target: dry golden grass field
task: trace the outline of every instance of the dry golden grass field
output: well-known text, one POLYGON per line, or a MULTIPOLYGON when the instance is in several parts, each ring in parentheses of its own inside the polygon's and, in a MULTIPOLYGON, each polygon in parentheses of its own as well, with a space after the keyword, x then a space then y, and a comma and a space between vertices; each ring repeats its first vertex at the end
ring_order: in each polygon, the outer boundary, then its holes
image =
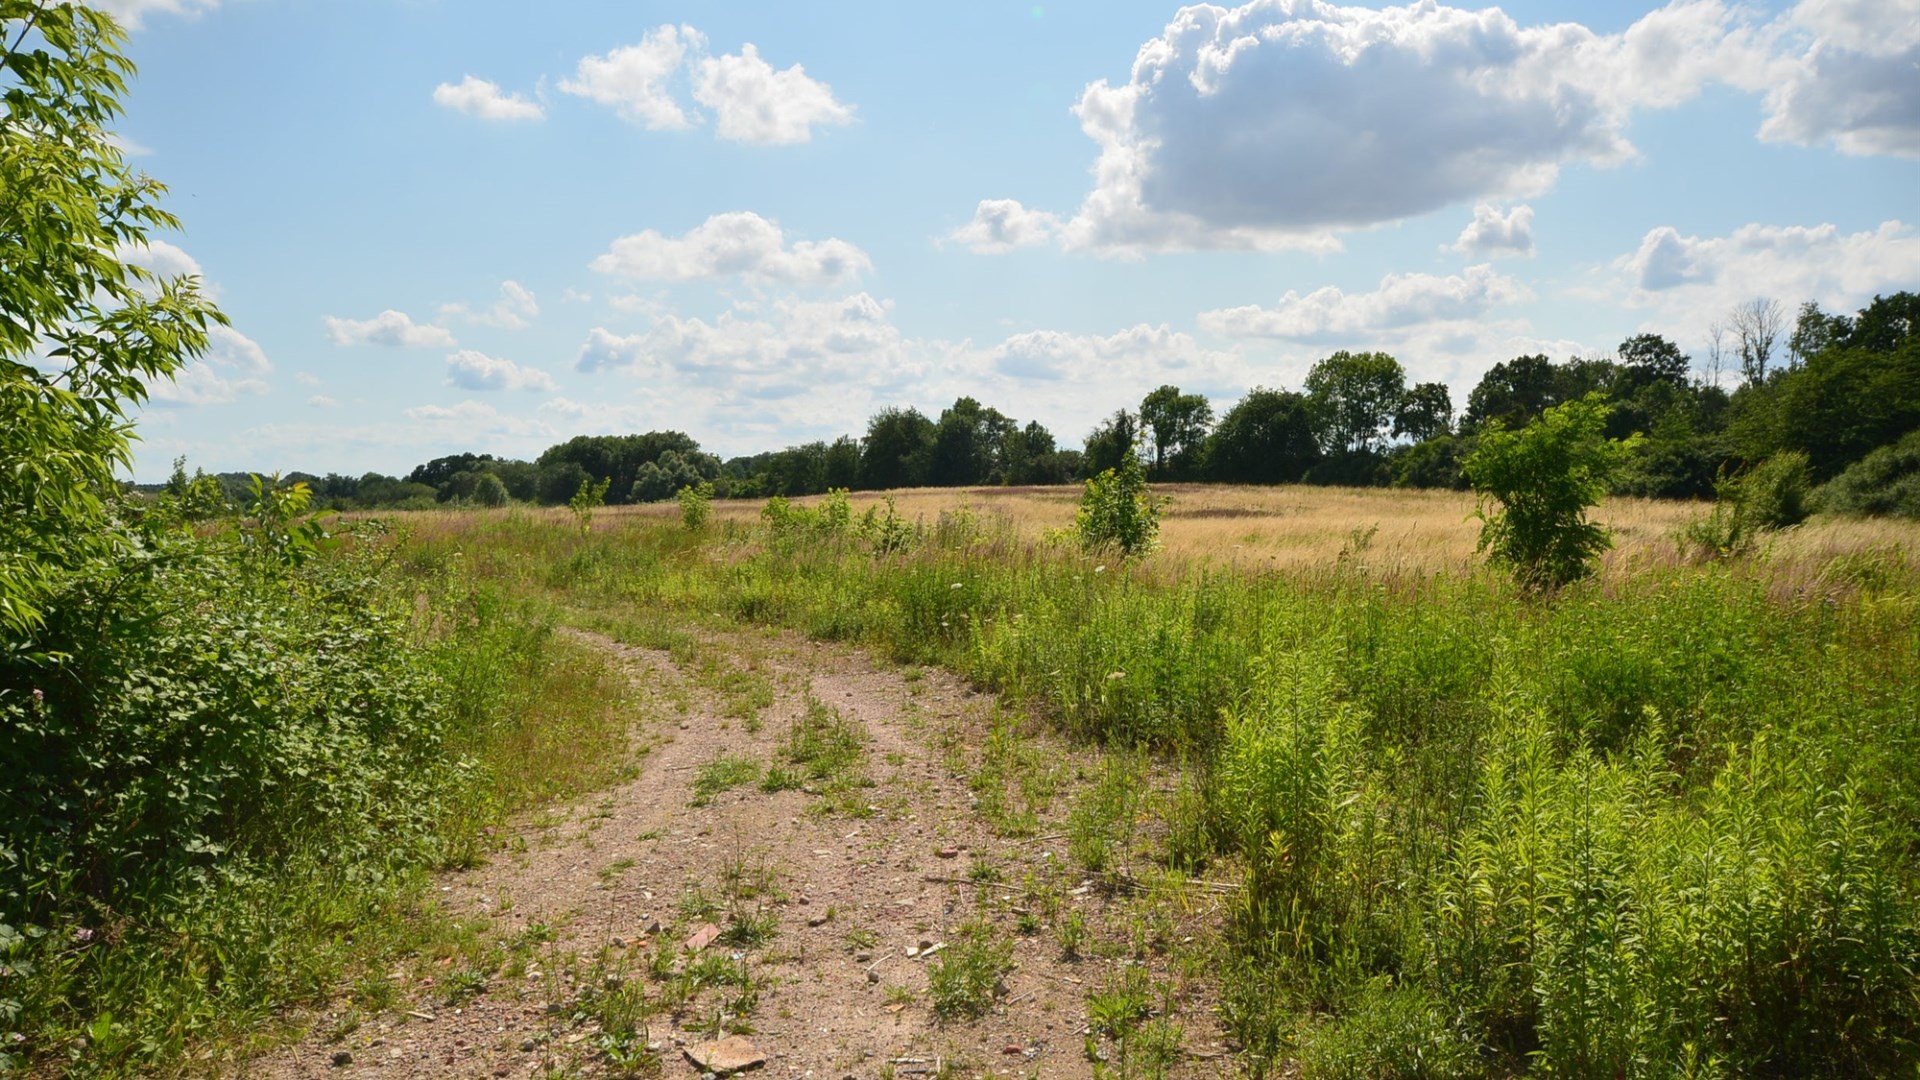
MULTIPOLYGON (((1481 561, 1475 550, 1480 528, 1471 493, 1381 488, 1164 484, 1152 486, 1162 514, 1160 558, 1192 566, 1214 565, 1296 572, 1329 567, 1355 557, 1384 575, 1465 573, 1481 561)), ((1865 558, 1904 575, 1920 571, 1920 522, 1818 517, 1804 525, 1764 540, 1756 560, 1777 584, 1791 588, 1819 582, 1834 563, 1865 558)), ((1019 538, 1033 540, 1072 524, 1081 490, 1076 484, 1050 487, 936 488, 854 493, 850 498, 856 517, 891 494, 900 516, 932 525, 944 514, 966 509, 987 524, 1011 529, 1019 538)), ((1685 523, 1708 512, 1709 504, 1616 497, 1599 506, 1594 515, 1613 531, 1615 546, 1604 559, 1607 577, 1684 560, 1675 536, 1685 523)), ((670 503, 597 509, 594 529, 618 528, 631 520, 677 520, 678 506, 670 503)), ((758 519, 765 500, 732 500, 713 504, 717 520, 745 522, 758 519)), ((496 511, 540 514, 570 521, 567 509, 496 511)))

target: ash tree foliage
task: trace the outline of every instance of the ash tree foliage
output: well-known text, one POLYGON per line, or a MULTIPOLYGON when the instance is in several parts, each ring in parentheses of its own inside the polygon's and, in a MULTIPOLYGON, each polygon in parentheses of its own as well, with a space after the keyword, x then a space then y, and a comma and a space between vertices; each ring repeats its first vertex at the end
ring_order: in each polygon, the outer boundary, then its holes
POLYGON ((1163 385, 1144 397, 1138 413, 1140 425, 1148 439, 1151 452, 1149 474, 1158 479, 1189 478, 1196 472, 1213 419, 1211 403, 1203 395, 1183 393, 1177 386, 1163 385))
MULTIPOLYGON (((390 559, 371 527, 341 552, 307 511, 309 488, 252 478, 244 500, 221 478, 186 474, 184 461, 153 500, 127 499, 115 475, 128 464, 131 410, 207 345, 209 329, 225 321, 189 278, 156 278, 128 257, 173 222, 158 183, 129 169, 109 134, 133 67, 119 54, 125 37, 109 16, 82 4, 0 0, 0 560, 0 1075, 150 1075, 173 1072, 190 1035, 242 1028, 329 980, 362 920, 396 902, 404 880, 445 853, 443 824, 474 778, 451 748, 475 749, 502 720, 482 679, 449 680, 418 635, 411 590, 395 587, 390 559), (243 516, 215 522, 239 501, 243 516)), ((475 609, 445 625, 448 655, 479 651, 470 635, 510 635, 514 620, 475 609)), ((510 644, 486 655, 503 663, 519 655, 510 644)))
POLYGON ((1537 422, 1515 432, 1497 424, 1482 434, 1477 450, 1464 462, 1464 470, 1482 501, 1478 515, 1484 523, 1479 548, 1531 590, 1560 588, 1592 573, 1599 555, 1612 544, 1609 531, 1588 519, 1585 512, 1603 498, 1614 475, 1627 464, 1638 440, 1613 440, 1604 435, 1609 408, 1603 396, 1597 393, 1546 410, 1537 422))
POLYGON ((167 377, 206 348, 208 326, 224 320, 190 278, 159 279, 123 258, 154 232, 177 224, 159 205, 160 185, 130 169, 108 135, 132 66, 117 53, 122 34, 105 14, 77 5, 5 0, 0 6, 6 51, 0 62, 6 117, 0 128, 0 624, 10 652, 20 650, 45 623, 48 608, 88 566, 128 553, 136 543, 111 510, 116 471, 130 464, 128 410, 145 399, 148 381, 167 377))

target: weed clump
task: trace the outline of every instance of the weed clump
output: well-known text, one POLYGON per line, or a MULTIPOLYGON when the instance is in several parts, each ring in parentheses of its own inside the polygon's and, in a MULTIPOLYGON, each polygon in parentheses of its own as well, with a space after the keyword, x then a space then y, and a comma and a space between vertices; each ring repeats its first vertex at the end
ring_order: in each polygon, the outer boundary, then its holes
POLYGON ((1001 979, 1012 967, 1013 942, 1001 939, 990 922, 978 920, 961 925, 955 940, 928 969, 928 992, 935 1015, 943 1020, 979 1018, 989 1011, 995 998, 1005 990, 1001 979))

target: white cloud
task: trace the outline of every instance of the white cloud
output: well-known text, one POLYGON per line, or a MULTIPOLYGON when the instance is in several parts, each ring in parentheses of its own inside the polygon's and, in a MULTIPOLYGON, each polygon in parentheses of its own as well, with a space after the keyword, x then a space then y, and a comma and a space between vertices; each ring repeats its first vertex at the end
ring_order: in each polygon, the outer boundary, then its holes
POLYGON ((545 370, 520 366, 509 360, 492 357, 474 350, 461 350, 447 356, 448 371, 447 380, 448 385, 474 391, 508 390, 557 391, 557 384, 545 370))
POLYGON ((1534 239, 1532 229, 1534 212, 1530 206, 1519 205, 1504 213, 1492 204, 1480 203, 1475 208, 1473 221, 1464 229, 1450 250, 1471 256, 1489 258, 1514 255, 1531 257, 1534 253, 1534 239))
POLYGON ((779 72, 759 56, 756 46, 745 43, 740 54, 701 59, 694 87, 694 98, 715 113, 719 138, 758 144, 788 144, 810 142, 815 125, 844 125, 853 122, 854 110, 835 99, 829 86, 807 76, 799 63, 779 72))
POLYGON ((986 351, 984 359, 995 373, 1024 380, 1063 380, 1082 387, 1090 382, 1131 386, 1147 380, 1191 379, 1196 375, 1211 385, 1226 371, 1238 367, 1239 358, 1230 352, 1205 348, 1189 335, 1162 325, 1140 324, 1109 335, 1078 334, 1049 330, 1030 331, 1012 335, 986 351))
POLYGON ((218 7, 221 0, 91 0, 91 6, 104 10, 126 27, 136 29, 141 26, 145 15, 157 14, 193 17, 218 7))
POLYGON ((336 400, 325 395, 314 395, 308 398, 307 403, 309 407, 320 408, 330 408, 334 407, 338 404, 336 400))
POLYGON ((1494 271, 1490 265, 1479 265, 1453 276, 1442 277, 1420 273, 1386 275, 1376 291, 1350 294, 1330 285, 1304 295, 1290 291, 1273 307, 1247 306, 1204 312, 1198 317, 1201 328, 1228 337, 1263 337, 1298 341, 1361 344, 1358 339, 1444 323, 1478 319, 1494 307, 1528 300, 1532 296, 1522 283, 1494 271))
POLYGON ((206 406, 227 404, 242 396, 264 393, 270 388, 260 379, 223 375, 213 363, 195 361, 185 364, 169 379, 155 381, 148 387, 152 401, 165 405, 186 406, 206 406))
POLYGON ((405 313, 389 308, 370 320, 356 320, 327 316, 325 320, 330 340, 339 346, 376 345, 394 347, 450 347, 458 345, 454 335, 444 327, 430 324, 417 324, 405 313))
POLYGON ((292 374, 295 380, 300 385, 312 388, 323 386, 322 380, 308 372, 299 371, 292 374))
POLYGON ((1733 305, 1756 297, 1775 298, 1792 309, 1804 300, 1815 300, 1832 312, 1859 308, 1877 293, 1909 287, 1920 278, 1920 235, 1901 221, 1888 221, 1871 231, 1843 233, 1832 223, 1809 227, 1750 224, 1718 237, 1687 236, 1668 226, 1648 232, 1637 250, 1614 261, 1615 281, 1597 294, 1700 324, 1725 314, 1733 305))
POLYGON ((440 83, 433 92, 433 100, 439 105, 488 121, 514 121, 537 120, 545 117, 543 106, 516 93, 504 92, 497 84, 468 74, 460 84, 440 83))
POLYGON ((718 138, 756 144, 789 144, 811 142, 816 126, 852 124, 855 109, 835 99, 830 86, 807 75, 800 63, 779 71, 761 57, 755 44, 745 43, 738 54, 706 55, 707 38, 692 26, 668 24, 649 32, 640 43, 579 60, 574 78, 561 81, 559 89, 615 109, 619 115, 650 130, 686 130, 705 122, 706 117, 682 103, 675 91, 685 78, 694 100, 712 112, 718 138))
POLYGON ((492 436, 552 436, 554 429, 539 420, 511 415, 483 402, 465 400, 452 405, 428 404, 405 409, 402 414, 409 420, 433 433, 449 433, 472 440, 492 436))
POLYGON ((271 370, 271 363, 264 350, 257 342, 228 326, 213 323, 208 328, 208 347, 205 359, 211 363, 255 373, 264 373, 271 370))
POLYGON ((196 259, 177 246, 162 240, 150 239, 143 245, 122 245, 116 248, 115 255, 123 261, 142 268, 163 279, 185 276, 193 276, 205 279, 204 271, 196 259))
POLYGON ((623 336, 595 327, 577 355, 576 367, 584 372, 618 367, 642 376, 650 383, 663 381, 721 391, 739 398, 777 398, 816 393, 826 398, 900 381, 926 369, 922 358, 889 319, 888 304, 862 292, 842 299, 823 301, 783 300, 764 307, 740 303, 711 321, 663 314, 644 332, 623 336))
POLYGON ((541 312, 534 293, 514 280, 502 281, 499 291, 499 297, 486 311, 476 311, 464 302, 445 304, 439 309, 443 319, 458 318, 471 322, 511 330, 525 329, 541 312))
POLYGON ((871 259, 858 247, 843 240, 796 241, 789 248, 780 226, 750 211, 716 214, 681 237, 668 237, 652 229, 618 239, 590 265, 595 271, 632 279, 675 282, 740 277, 750 282, 818 286, 846 283, 872 268, 871 259))
POLYGON ((1802 0, 1781 20, 1790 40, 1797 45, 1770 80, 1761 135, 1765 139, 1810 144, 1831 142, 1844 153, 1920 156, 1920 0, 1802 0))
POLYGON ((587 56, 578 62, 575 78, 561 81, 558 89, 613 108, 622 117, 652 130, 683 130, 692 126, 692 122, 669 88, 669 80, 680 70, 688 52, 703 50, 706 38, 691 26, 663 25, 646 35, 639 44, 614 49, 605 56, 587 56))
MULTIPOLYGON (((1234 8, 1200 4, 1182 8, 1161 35, 1142 45, 1126 82, 1089 84, 1074 110, 1098 150, 1093 189, 1056 234, 1063 247, 1123 255, 1170 249, 1339 250, 1339 232, 1416 217, 1449 205, 1525 198, 1547 191, 1567 164, 1613 165, 1637 154, 1624 132, 1635 111, 1681 105, 1714 81, 1756 93, 1777 85, 1790 65, 1779 44, 1790 36, 1783 22, 1759 23, 1749 8, 1717 0, 1674 0, 1617 34, 1602 35, 1574 22, 1523 27, 1496 7, 1472 12, 1431 1, 1374 9, 1309 0, 1254 0, 1234 8)), ((1845 138, 1887 141, 1884 131, 1920 109, 1910 62, 1907 81, 1874 107, 1893 118, 1845 138)), ((996 252, 1017 242, 993 232, 993 218, 978 215, 961 233, 996 252)), ((991 213, 1002 221, 1046 222, 1043 213, 1011 200, 994 200, 991 213)), ((1862 0, 1804 0, 1858 12, 1881 9, 1862 0)), ((1782 121, 1769 123, 1777 137, 1799 137, 1782 121)), ((1920 0, 1893 0, 1905 11, 1920 0)))
POLYGON ((981 199, 971 222, 947 234, 947 239, 967 245, 970 250, 984 254, 1000 254, 1020 248, 1048 244, 1060 233, 1061 223, 1057 215, 1048 212, 1031 210, 1012 199, 981 199))

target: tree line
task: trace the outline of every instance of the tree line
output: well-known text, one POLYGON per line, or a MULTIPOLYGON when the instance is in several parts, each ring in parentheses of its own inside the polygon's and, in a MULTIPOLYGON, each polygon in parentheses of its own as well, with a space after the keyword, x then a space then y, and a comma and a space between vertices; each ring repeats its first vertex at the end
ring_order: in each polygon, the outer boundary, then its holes
MULTIPOLYGON (((606 485, 609 504, 656 502, 704 482, 721 498, 792 497, 842 489, 1065 484, 1089 478, 1136 454, 1151 481, 1294 483, 1465 489, 1462 466, 1485 431, 1526 427, 1549 408, 1599 393, 1609 405, 1608 437, 1644 436, 1613 484, 1614 493, 1673 498, 1710 498, 1722 480, 1785 450, 1805 453, 1815 482, 1836 481, 1849 469, 1847 508, 1920 514, 1920 295, 1905 291, 1877 298, 1853 315, 1831 314, 1808 302, 1790 323, 1778 303, 1743 303, 1709 333, 1709 355, 1700 364, 1663 336, 1643 333, 1623 340, 1614 353, 1555 360, 1537 353, 1493 364, 1458 410, 1445 383, 1410 382, 1402 364, 1388 353, 1338 351, 1314 364, 1299 390, 1255 387, 1218 416, 1207 398, 1167 384, 1105 418, 1073 449, 1037 420, 1024 423, 969 396, 931 417, 912 407, 887 407, 871 417, 864 432, 723 460, 680 431, 570 438, 528 461, 467 452, 433 459, 400 476, 291 475, 310 484, 318 504, 334 508, 421 507, 442 504, 563 504, 586 482, 606 485)), ((248 473, 215 477, 237 503, 248 473)), ((178 470, 170 487, 192 483, 178 470)))

